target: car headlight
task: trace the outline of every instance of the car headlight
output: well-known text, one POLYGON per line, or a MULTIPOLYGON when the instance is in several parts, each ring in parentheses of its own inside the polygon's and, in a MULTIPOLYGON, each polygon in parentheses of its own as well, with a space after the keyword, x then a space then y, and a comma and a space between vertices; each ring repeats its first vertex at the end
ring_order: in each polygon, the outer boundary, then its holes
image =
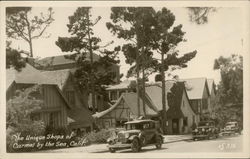
POLYGON ((129 138, 129 133, 126 133, 124 134, 125 138, 129 138))
POLYGON ((193 130, 196 132, 198 132, 198 129, 193 130))
POLYGON ((203 133, 205 130, 203 127, 202 129, 203 133))
POLYGON ((112 143, 112 139, 110 138, 108 138, 107 141, 107 143, 110 143, 108 144, 112 143))

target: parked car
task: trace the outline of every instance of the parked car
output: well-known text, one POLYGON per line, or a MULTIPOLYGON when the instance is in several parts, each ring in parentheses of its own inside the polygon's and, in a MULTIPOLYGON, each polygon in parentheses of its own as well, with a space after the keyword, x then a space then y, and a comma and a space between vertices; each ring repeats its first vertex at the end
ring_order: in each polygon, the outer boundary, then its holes
POLYGON ((238 123, 239 122, 233 121, 229 122, 227 122, 223 130, 222 129, 222 134, 225 135, 230 135, 238 133, 239 135, 241 132, 241 130, 238 123))
POLYGON ((162 145, 163 141, 163 137, 161 133, 157 127, 157 122, 152 120, 136 120, 134 121, 130 121, 125 123, 125 128, 127 129, 119 132, 118 132, 117 136, 113 138, 110 138, 107 140, 108 144, 109 151, 113 154, 116 150, 127 149, 131 148, 133 152, 137 152, 141 150, 142 147, 150 145, 155 145, 157 149, 160 149, 162 145))
POLYGON ((202 121, 201 123, 200 121, 196 129, 192 131, 193 140, 200 139, 206 139, 217 138, 219 135, 219 129, 216 127, 214 122, 212 121, 202 121))

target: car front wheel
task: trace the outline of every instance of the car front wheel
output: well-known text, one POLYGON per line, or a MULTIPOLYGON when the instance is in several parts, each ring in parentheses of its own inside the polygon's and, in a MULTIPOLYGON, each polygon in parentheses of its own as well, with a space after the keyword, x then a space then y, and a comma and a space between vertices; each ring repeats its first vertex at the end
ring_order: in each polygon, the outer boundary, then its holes
POLYGON ((162 147, 162 143, 163 143, 162 139, 159 135, 156 139, 156 145, 155 145, 157 149, 160 149, 162 147))
POLYGON ((134 139, 131 144, 131 148, 133 152, 138 152, 140 149, 139 140, 138 139, 134 139))

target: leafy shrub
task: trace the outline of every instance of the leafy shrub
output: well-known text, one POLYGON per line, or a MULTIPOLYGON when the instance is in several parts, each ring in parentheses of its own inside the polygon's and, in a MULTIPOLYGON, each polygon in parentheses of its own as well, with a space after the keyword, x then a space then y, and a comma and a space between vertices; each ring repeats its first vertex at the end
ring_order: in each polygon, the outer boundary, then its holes
POLYGON ((45 129, 45 135, 50 134, 65 135, 70 134, 70 130, 66 127, 54 128, 50 126, 47 126, 45 129))
POLYGON ((6 133, 6 146, 7 152, 25 152, 34 151, 36 150, 35 146, 34 148, 23 148, 17 149, 13 148, 13 146, 15 143, 19 145, 22 144, 37 144, 33 142, 35 141, 29 140, 17 141, 15 136, 20 135, 20 137, 24 137, 24 139, 27 135, 34 136, 39 136, 44 134, 44 129, 45 127, 43 122, 41 121, 36 121, 29 125, 27 124, 21 124, 17 127, 8 127, 6 133))
MULTIPOLYGON (((31 116, 32 112, 33 112, 40 109, 43 104, 43 102, 40 95, 41 88, 39 85, 35 85, 35 86, 27 88, 22 91, 18 90, 13 98, 7 101, 6 112, 6 123, 7 129, 6 140, 7 138, 6 144, 7 152, 25 151, 25 152, 34 150, 30 148, 13 149, 13 145, 16 141, 15 142, 15 137, 12 135, 20 134, 20 136, 24 137, 27 135, 43 135, 45 131, 45 126, 44 122, 40 120, 36 121, 31 120, 31 116)), ((26 144, 28 144, 33 141, 18 141, 26 144)))
POLYGON ((86 137, 89 142, 92 143, 106 143, 108 138, 109 138, 115 135, 115 130, 112 129, 112 130, 103 129, 97 132, 93 132, 89 133, 86 137))

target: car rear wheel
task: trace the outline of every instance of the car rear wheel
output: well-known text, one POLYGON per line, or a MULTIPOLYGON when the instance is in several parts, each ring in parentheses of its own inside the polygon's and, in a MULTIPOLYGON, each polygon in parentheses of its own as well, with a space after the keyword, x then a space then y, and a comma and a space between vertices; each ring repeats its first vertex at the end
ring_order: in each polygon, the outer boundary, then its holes
POLYGON ((131 144, 131 148, 133 152, 138 152, 140 149, 139 140, 138 139, 134 139, 131 144))
POLYGON ((162 147, 162 143, 163 143, 162 139, 159 135, 157 138, 156 136, 156 145, 155 145, 157 149, 160 149, 162 147))
POLYGON ((117 151, 115 149, 111 148, 109 148, 109 150, 111 153, 115 153, 117 151))

